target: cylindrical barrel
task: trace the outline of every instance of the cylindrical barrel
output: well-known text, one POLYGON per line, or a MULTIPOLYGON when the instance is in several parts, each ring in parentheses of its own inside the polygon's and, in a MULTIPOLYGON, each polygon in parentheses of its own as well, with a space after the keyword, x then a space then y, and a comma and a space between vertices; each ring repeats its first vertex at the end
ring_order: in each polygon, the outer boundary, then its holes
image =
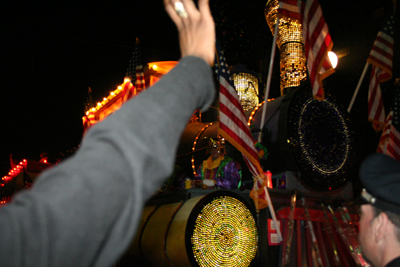
POLYGON ((253 209, 248 202, 241 196, 232 191, 214 191, 208 194, 191 198, 185 202, 162 204, 156 208, 152 206, 145 208, 140 226, 132 245, 127 255, 141 260, 139 266, 175 266, 179 267, 194 266, 249 266, 256 256, 258 245, 258 233, 253 209))

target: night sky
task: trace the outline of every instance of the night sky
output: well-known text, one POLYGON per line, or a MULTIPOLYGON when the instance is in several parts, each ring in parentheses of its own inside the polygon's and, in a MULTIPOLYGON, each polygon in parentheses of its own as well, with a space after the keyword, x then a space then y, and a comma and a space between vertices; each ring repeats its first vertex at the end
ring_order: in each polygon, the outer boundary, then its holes
MULTIPOLYGON (((0 177, 9 171, 9 156, 12 152, 19 158, 38 159, 41 151, 46 151, 51 161, 79 145, 82 135, 82 121, 88 88, 92 87, 94 103, 122 83, 135 43, 135 38, 139 37, 144 64, 155 61, 179 60, 177 31, 164 10, 162 1, 31 1, 13 0, 1 8, 0 90, 3 104, 0 122, 3 137, 0 142, 0 177)), ((354 1, 343 0, 327 1, 320 0, 321 5, 334 42, 333 52, 348 50, 348 55, 340 59, 336 73, 326 79, 326 85, 339 99, 347 109, 367 58, 386 12, 391 4, 390 0, 373 3, 358 0, 354 1)), ((217 35, 229 64, 246 64, 249 70, 260 73, 263 85, 266 81, 272 41, 272 36, 264 17, 265 0, 242 1, 226 0, 212 0, 211 5, 216 24, 217 35)), ((380 133, 375 133, 367 119, 367 98, 369 75, 368 71, 350 115, 356 128, 357 150, 361 158, 375 150, 380 133)), ((400 35, 398 26, 395 30, 395 54, 393 78, 400 78, 400 35)), ((391 106, 394 79, 382 85, 385 107, 388 113, 391 106)), ((279 97, 279 58, 276 57, 270 97, 279 97)))

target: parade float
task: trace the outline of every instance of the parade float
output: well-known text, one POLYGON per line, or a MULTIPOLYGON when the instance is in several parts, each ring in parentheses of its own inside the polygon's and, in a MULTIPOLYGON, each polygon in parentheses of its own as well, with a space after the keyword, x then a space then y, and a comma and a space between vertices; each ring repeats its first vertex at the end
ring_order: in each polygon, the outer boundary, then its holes
MULTIPOLYGON (((227 153, 241 163, 243 170, 242 187, 235 190, 204 189, 187 184, 185 189, 178 188, 171 183, 161 188, 146 204, 137 233, 129 249, 119 262, 121 266, 320 266, 367 266, 361 255, 357 239, 358 212, 352 207, 347 207, 346 203, 353 198, 351 175, 355 157, 354 144, 354 134, 349 116, 334 95, 326 91, 323 100, 315 99, 306 75, 306 59, 304 53, 304 43, 301 36, 301 22, 280 19, 277 47, 281 50, 281 97, 261 101, 257 74, 240 68, 232 69, 232 76, 240 102, 246 115, 248 126, 252 126, 254 140, 258 140, 268 149, 268 158, 261 161, 262 168, 272 173, 268 194, 275 211, 274 216, 268 208, 262 209, 251 196, 254 180, 239 152, 226 141, 227 153), (264 105, 268 106, 263 116, 264 105), (277 229, 273 216, 277 222, 277 229)), ((206 157, 207 138, 220 138, 218 115, 212 111, 218 108, 218 103, 209 114, 195 113, 183 132, 177 152, 176 165, 183 169, 188 180, 192 180, 198 167, 206 157)), ((121 106, 125 84, 123 84, 86 113, 83 119, 84 125, 91 117, 94 124, 121 106)), ((174 66, 177 62, 153 62, 145 67, 144 76, 147 89, 174 66)), ((268 1, 265 14, 272 31, 275 27, 278 1, 268 1)), ((264 187, 260 187, 255 193, 260 201, 265 197, 264 187)))
MULTIPOLYGON (((278 0, 269 0, 265 10, 266 20, 277 38, 276 42, 281 54, 281 97, 260 102, 259 82, 257 75, 239 68, 231 74, 247 119, 247 124, 253 128, 253 138, 267 148, 268 157, 260 161, 263 170, 272 173, 268 190, 263 185, 254 189, 255 179, 247 169, 239 151, 232 147, 226 153, 242 163, 243 173, 241 189, 233 190, 205 189, 188 186, 184 189, 164 187, 153 195, 144 208, 138 229, 130 247, 118 264, 125 266, 367 266, 361 255, 357 239, 358 214, 354 207, 347 207, 346 203, 354 198, 350 172, 354 163, 354 134, 349 116, 334 95, 327 90, 323 99, 316 99, 307 78, 307 64, 302 36, 302 24, 295 20, 280 18, 277 28, 277 18, 278 0), (275 212, 257 205, 268 195, 275 212)), ((220 138, 218 115, 204 116, 197 111, 184 129, 177 152, 176 162, 185 172, 188 180, 193 179, 196 170, 206 157, 207 138, 220 138)), ((82 119, 85 131, 117 110, 129 99, 139 94, 136 75, 136 85, 131 79, 127 79, 107 96, 87 110, 82 119)), ((178 63, 176 61, 148 63, 143 72, 142 90, 149 88, 178 63)), ((25 172, 29 174, 31 164, 22 161, 18 174, 5 178, 17 184, 25 172)))

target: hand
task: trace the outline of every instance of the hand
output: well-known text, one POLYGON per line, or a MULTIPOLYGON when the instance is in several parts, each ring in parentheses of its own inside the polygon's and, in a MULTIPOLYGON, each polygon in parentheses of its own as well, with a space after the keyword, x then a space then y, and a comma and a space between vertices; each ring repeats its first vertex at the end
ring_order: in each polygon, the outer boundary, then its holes
POLYGON ((188 15, 186 18, 179 16, 175 9, 175 4, 179 0, 164 0, 165 8, 170 17, 177 27, 179 34, 179 38, 181 54, 182 57, 189 56, 194 56, 202 58, 210 65, 214 64, 215 50, 215 26, 209 6, 209 0, 199 0, 198 3, 199 8, 198 10, 192 0, 181 0, 188 15))

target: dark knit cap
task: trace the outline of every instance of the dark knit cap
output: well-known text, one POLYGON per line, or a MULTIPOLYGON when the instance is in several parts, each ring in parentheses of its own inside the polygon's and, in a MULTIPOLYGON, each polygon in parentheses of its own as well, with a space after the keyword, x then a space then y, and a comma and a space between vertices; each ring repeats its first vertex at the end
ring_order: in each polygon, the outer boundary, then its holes
POLYGON ((373 154, 367 157, 363 162, 360 169, 360 178, 362 183, 365 187, 358 202, 361 204, 370 204, 384 211, 389 211, 400 215, 400 162, 389 156, 377 153, 378 154, 373 154))

